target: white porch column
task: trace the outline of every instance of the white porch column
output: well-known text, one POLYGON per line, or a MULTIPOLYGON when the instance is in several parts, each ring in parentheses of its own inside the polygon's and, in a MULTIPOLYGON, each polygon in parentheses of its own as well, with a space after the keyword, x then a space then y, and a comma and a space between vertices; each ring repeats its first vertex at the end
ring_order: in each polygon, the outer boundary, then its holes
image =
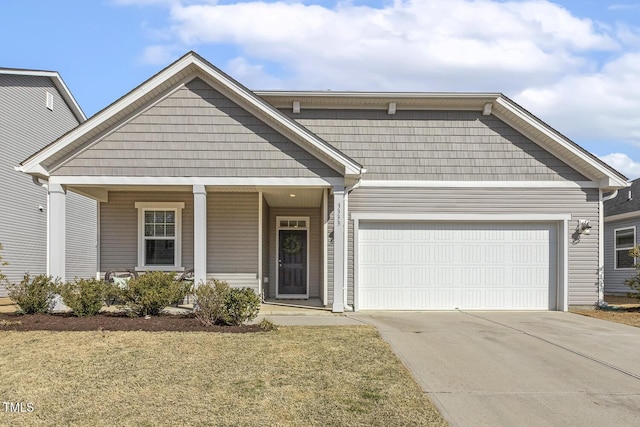
POLYGON ((47 274, 55 278, 59 278, 63 281, 66 280, 65 274, 66 252, 66 190, 61 184, 49 183, 48 187, 49 203, 48 215, 49 217, 49 237, 48 242, 49 246, 48 251, 49 257, 47 274))
POLYGON ((194 285, 197 286, 207 281, 207 211, 206 207, 207 203, 206 197, 207 193, 204 185, 193 185, 194 203, 194 285))
POLYGON ((333 190, 334 204, 334 216, 333 221, 334 225, 333 236, 333 301, 332 312, 344 312, 344 286, 347 286, 344 282, 345 251, 346 227, 344 213, 344 186, 334 186, 333 190))

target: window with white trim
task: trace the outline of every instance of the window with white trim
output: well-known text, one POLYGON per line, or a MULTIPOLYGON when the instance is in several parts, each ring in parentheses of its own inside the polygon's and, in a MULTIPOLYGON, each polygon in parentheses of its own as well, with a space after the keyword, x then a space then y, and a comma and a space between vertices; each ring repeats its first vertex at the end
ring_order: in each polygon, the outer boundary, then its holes
POLYGON ((615 269, 633 269, 636 262, 635 258, 629 255, 629 251, 635 246, 635 227, 615 230, 615 269))
POLYGON ((135 205, 138 210, 138 269, 151 270, 181 270, 181 231, 183 202, 137 202, 135 205))

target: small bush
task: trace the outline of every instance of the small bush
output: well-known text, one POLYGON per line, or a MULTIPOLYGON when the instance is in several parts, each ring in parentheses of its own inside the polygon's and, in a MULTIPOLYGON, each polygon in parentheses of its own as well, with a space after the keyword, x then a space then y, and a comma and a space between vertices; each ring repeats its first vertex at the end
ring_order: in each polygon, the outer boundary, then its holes
POLYGON ((227 323, 237 326, 254 319, 258 314, 260 306, 260 298, 252 289, 248 288, 240 289, 232 288, 227 296, 226 307, 226 311, 227 323))
POLYGON ((32 278, 27 274, 20 283, 6 285, 9 292, 9 297, 20 306, 21 310, 26 314, 47 313, 53 309, 55 296, 59 286, 59 280, 52 280, 52 277, 44 275, 39 275, 32 278))
POLYGON ((107 291, 107 285, 104 281, 95 279, 80 279, 76 278, 73 282, 68 282, 60 286, 59 291, 65 304, 72 309, 75 316, 89 316, 97 314, 103 306, 107 291))
POLYGON ((222 324, 238 326, 254 319, 258 315, 260 304, 260 298, 252 289, 248 288, 242 289, 230 288, 226 281, 213 280, 196 288, 195 293, 196 297, 195 314, 196 318, 204 325, 211 326, 215 324, 222 324))
POLYGON ((226 309, 225 305, 230 289, 226 281, 214 280, 200 286, 195 289, 196 302, 194 311, 196 319, 202 324, 206 326, 212 326, 215 324, 226 323, 226 309))
POLYGON ((264 318, 258 324, 259 328, 264 331, 266 332, 273 331, 278 331, 278 326, 272 321, 268 319, 264 318))
POLYGON ((175 273, 153 272, 148 272, 130 280, 129 281, 126 288, 121 290, 119 297, 130 310, 139 316, 158 315, 162 309, 171 304, 179 302, 189 293, 191 284, 187 282, 178 282, 174 279, 175 273))

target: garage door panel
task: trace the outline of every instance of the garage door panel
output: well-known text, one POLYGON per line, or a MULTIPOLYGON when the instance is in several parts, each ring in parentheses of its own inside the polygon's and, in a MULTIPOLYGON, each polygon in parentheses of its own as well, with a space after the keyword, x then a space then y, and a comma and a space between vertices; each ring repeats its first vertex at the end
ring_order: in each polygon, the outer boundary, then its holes
POLYGON ((358 237, 359 244, 358 295, 359 309, 547 309, 555 303, 557 241, 555 225, 534 223, 405 223, 361 222, 358 237))

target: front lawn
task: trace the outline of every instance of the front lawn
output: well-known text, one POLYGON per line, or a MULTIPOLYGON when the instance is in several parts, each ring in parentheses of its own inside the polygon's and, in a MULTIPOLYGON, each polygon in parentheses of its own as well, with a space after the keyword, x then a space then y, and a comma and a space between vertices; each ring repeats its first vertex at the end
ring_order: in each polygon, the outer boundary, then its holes
POLYGON ((282 327, 279 331, 242 334, 226 334, 202 332, 28 332, 0 331, 0 425, 246 425, 303 425, 368 426, 425 425, 442 426, 446 424, 408 372, 372 327, 282 327), (9 412, 7 402, 23 412, 9 412))

